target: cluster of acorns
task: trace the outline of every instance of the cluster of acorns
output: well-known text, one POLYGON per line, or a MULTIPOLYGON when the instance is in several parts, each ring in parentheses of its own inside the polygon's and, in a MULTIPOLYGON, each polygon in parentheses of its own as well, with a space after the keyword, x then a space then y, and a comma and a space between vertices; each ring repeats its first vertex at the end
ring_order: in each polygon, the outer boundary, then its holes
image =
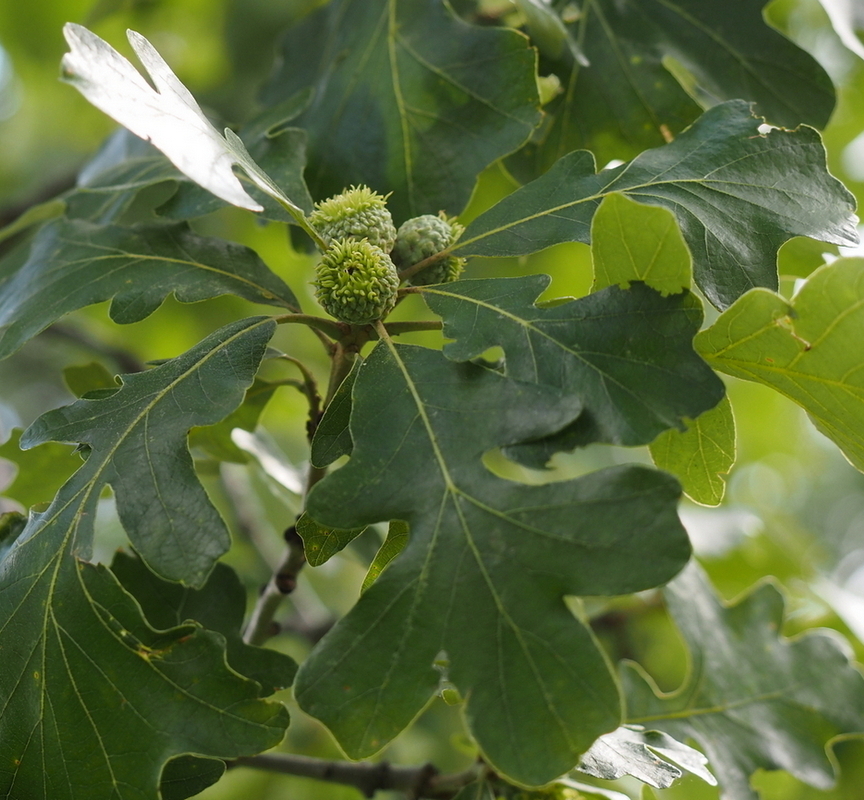
MULTIPOLYGON (((367 324, 386 316, 395 306, 400 280, 396 269, 406 269, 446 249, 461 236, 464 227, 442 215, 424 215, 408 220, 396 231, 385 198, 365 186, 358 186, 318 203, 308 220, 328 245, 316 270, 315 290, 318 301, 327 312, 340 321, 357 325, 367 324)), ((417 286, 456 280, 464 266, 464 259, 449 255, 411 275, 410 282, 417 286)))

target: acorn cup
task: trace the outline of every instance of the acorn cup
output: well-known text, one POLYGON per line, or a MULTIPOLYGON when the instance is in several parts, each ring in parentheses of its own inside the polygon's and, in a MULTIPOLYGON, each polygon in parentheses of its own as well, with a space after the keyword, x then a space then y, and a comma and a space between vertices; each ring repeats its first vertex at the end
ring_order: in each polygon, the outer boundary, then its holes
POLYGON ((400 280, 395 267, 389 256, 381 249, 364 238, 359 240, 349 239, 337 239, 329 245, 316 269, 316 279, 313 283, 316 291, 316 297, 325 311, 340 321, 356 325, 368 324, 387 315, 395 307, 400 280))
POLYGON ((378 194, 365 185, 350 188, 342 193, 317 203, 314 211, 308 216, 308 221, 319 233, 328 245, 335 240, 364 239, 388 254, 393 247, 396 237, 396 230, 389 211, 386 206, 386 197, 378 194))
MULTIPOLYGON (((437 215, 423 215, 407 220, 398 230, 391 256, 398 268, 405 269, 426 259, 444 250, 456 241, 464 230, 463 226, 442 214, 437 215)), ((415 286, 452 282, 458 278, 465 266, 465 259, 453 256, 448 256, 418 271, 408 281, 415 286)))

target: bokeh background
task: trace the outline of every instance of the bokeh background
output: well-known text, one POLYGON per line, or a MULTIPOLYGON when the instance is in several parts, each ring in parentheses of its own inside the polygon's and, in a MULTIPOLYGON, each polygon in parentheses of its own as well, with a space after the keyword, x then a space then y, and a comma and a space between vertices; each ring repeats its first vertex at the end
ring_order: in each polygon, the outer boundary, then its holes
MULTIPOLYGON (((71 187, 77 172, 116 125, 58 79, 60 58, 66 49, 61 30, 67 20, 85 24, 129 57, 124 30, 131 27, 149 38, 209 113, 231 124, 254 112, 258 88, 271 70, 279 32, 320 3, 313 0, 10 0, 0 3, 0 230, 26 209, 71 187)), ((727 379, 738 428, 738 456, 723 505, 713 510, 685 503, 681 512, 699 555, 722 595, 731 599, 770 574, 784 586, 788 600, 787 635, 821 625, 846 634, 860 661, 864 655, 864 478, 815 430, 801 410, 768 388, 727 379)), ((251 312, 239 299, 223 298, 188 307, 169 300, 147 320, 120 328, 109 321, 106 304, 83 310, 41 335, 0 366, 0 455, 39 413, 73 399, 62 377, 66 369, 98 362, 116 373, 126 365, 175 356, 221 325, 251 312)), ((288 386, 280 390, 263 415, 264 429, 245 443, 250 466, 197 462, 206 485, 234 528, 235 545, 227 559, 247 580, 251 598, 281 551, 281 532, 297 512, 297 491, 307 455, 304 432, 305 400, 288 386)), ((768 20, 822 62, 837 86, 838 105, 824 134, 830 169, 861 199, 864 192, 864 60, 842 44, 819 0, 776 0, 765 8, 768 20)), ((630 657, 642 662, 664 690, 673 690, 685 676, 687 654, 656 596, 650 593, 597 605, 596 627, 613 658, 630 657)), ((376 542, 373 531, 320 569, 307 569, 283 616, 296 628, 313 633, 352 605, 376 542)), ((312 310, 312 256, 294 248, 281 225, 262 225, 240 209, 226 209, 194 222, 195 228, 252 246, 312 310)), ((474 756, 456 708, 439 700, 381 756, 402 765, 431 761, 444 771, 462 769, 474 756)), ((471 262, 468 277, 546 272, 554 277, 550 294, 580 296, 589 292, 592 278, 589 248, 575 244, 558 246, 529 258, 471 262)), ((233 798, 357 800, 357 790, 238 768, 199 797, 214 800, 233 798)), ((863 799, 864 795, 864 742, 852 739, 834 747, 843 774, 835 790, 818 793, 785 774, 758 774, 753 781, 767 800, 863 799)), ((30 471, 40 476, 2 501, 5 510, 48 500, 61 479, 80 463, 70 447, 47 445, 34 451, 30 471)), ((621 461, 649 461, 646 449, 591 448, 576 455, 559 457, 552 471, 542 476, 512 469, 508 474, 526 480, 555 480, 621 461)), ((782 291, 792 294, 796 281, 839 252, 819 243, 794 239, 780 252, 782 291)), ((282 750, 336 758, 341 755, 326 730, 297 710, 284 693, 295 719, 282 750)), ((295 325, 275 344, 308 364, 323 382, 328 367, 316 338, 295 325)), ((503 169, 490 167, 462 218, 466 222, 514 186, 503 169)), ((97 555, 105 561, 125 540, 107 495, 100 510, 97 555)), ((691 778, 655 795, 659 798, 699 800, 717 797, 717 791, 691 778)), ((285 632, 273 644, 301 659, 310 646, 308 636, 285 632)), ((15 467, 0 457, 0 493, 15 480, 15 467)), ((398 311, 405 319, 425 314, 420 303, 405 302, 398 311)), ((640 786, 624 780, 608 787, 640 797, 640 786)), ((435 347, 435 333, 414 339, 435 347)), ((284 364, 270 377, 289 376, 284 364)), ((491 468, 506 469, 492 458, 491 468)))

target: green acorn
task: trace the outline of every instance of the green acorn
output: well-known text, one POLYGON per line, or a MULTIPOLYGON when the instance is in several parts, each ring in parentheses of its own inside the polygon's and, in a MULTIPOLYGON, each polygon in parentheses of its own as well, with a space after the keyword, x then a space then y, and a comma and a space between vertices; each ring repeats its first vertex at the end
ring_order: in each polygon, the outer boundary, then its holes
POLYGON ((316 279, 313 283, 318 301, 327 312, 340 321, 358 325, 367 324, 383 317, 392 310, 396 302, 399 278, 393 263, 388 255, 365 239, 337 239, 329 245, 316 269, 316 279))
MULTIPOLYGON (((463 226, 453 220, 448 220, 443 213, 437 216, 424 215, 408 220, 400 226, 391 255, 395 264, 403 270, 445 249, 458 239, 464 230, 463 226)), ((409 279, 413 285, 425 285, 451 282, 458 278, 464 267, 465 259, 454 256, 450 256, 432 264, 416 273, 409 279)))
POLYGON ((370 243, 388 254, 392 248, 396 237, 396 230, 390 213, 386 206, 386 197, 379 195, 366 186, 356 186, 316 204, 316 208, 310 215, 308 219, 310 223, 320 234, 328 245, 334 240, 359 239, 366 238, 370 243))

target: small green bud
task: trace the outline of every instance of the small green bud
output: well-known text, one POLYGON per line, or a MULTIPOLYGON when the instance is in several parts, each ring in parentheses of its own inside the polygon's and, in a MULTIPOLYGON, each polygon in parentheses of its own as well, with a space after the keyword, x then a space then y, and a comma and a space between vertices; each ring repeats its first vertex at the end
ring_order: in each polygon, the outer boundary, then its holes
POLYGON ((386 198, 378 194, 365 186, 358 186, 318 203, 308 219, 311 224, 328 244, 335 240, 358 239, 366 238, 370 243, 388 254, 392 248, 396 237, 396 230, 389 211, 386 206, 386 198))
POLYGON ((367 324, 383 317, 391 311, 395 305, 399 283, 399 278, 393 263, 388 255, 367 240, 344 239, 333 241, 323 255, 316 269, 316 279, 313 283, 318 301, 327 312, 340 321, 358 325, 367 324))
MULTIPOLYGON (((443 214, 437 215, 424 215, 408 220, 400 226, 392 253, 393 262, 402 269, 409 267, 444 250, 459 238, 464 229, 459 223, 448 219, 443 214)), ((430 265, 416 273, 409 279, 413 285, 425 285, 451 282, 458 278, 464 267, 465 259, 451 256, 430 265)))

